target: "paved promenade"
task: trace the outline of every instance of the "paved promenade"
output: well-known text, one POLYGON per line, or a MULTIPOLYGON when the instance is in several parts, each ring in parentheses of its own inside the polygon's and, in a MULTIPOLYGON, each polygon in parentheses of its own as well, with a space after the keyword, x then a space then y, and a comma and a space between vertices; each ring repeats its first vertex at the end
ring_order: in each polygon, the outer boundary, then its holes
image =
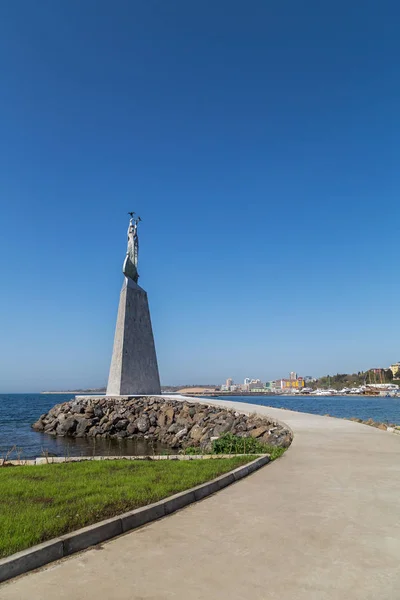
POLYGON ((269 415, 286 422, 295 433, 294 442, 284 457, 213 496, 168 517, 92 549, 0 586, 0 600, 159 600, 377 600, 395 600, 400 597, 400 436, 348 421, 226 401, 214 401, 219 404, 269 415))

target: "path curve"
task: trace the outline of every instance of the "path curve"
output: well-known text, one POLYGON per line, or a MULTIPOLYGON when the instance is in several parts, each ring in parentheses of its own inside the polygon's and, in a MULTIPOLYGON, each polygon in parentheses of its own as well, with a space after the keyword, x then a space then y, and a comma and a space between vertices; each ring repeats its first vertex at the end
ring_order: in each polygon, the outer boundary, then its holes
POLYGON ((400 593, 400 437, 360 424, 344 420, 228 401, 211 401, 206 402, 271 416, 288 424, 295 436, 292 445, 282 458, 213 496, 159 521, 92 549, 0 586, 0 600, 10 600, 56 598, 60 600, 206 600, 377 600, 394 600, 400 593))

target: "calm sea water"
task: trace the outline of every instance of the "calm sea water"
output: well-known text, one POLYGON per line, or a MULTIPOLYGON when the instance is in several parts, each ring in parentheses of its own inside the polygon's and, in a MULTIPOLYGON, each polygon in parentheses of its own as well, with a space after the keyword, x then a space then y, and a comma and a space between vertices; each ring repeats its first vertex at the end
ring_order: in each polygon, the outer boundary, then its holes
MULTIPOLYGON (((376 421, 400 424, 400 398, 367 397, 361 396, 310 396, 306 395, 304 396, 235 396, 229 398, 236 401, 287 409, 295 411, 324 415, 328 414, 335 417, 345 418, 356 417, 365 420, 371 418, 376 421)), ((226 398, 226 396, 220 398, 226 398)))
MULTIPOLYGON (((144 454, 150 451, 146 442, 129 440, 97 440, 54 437, 33 431, 30 426, 42 414, 46 412, 56 404, 69 400, 75 396, 68 393, 64 395, 18 394, 0 395, 0 457, 15 445, 22 450, 22 457, 27 458, 39 456, 45 451, 54 456, 100 455, 144 454)), ((338 417, 353 417, 400 424, 400 398, 359 397, 355 396, 337 397, 289 396, 250 396, 240 397, 236 396, 231 398, 236 401, 271 406, 322 415, 327 414, 338 417)), ((158 451, 163 450, 159 446, 158 451)))
MULTIPOLYGON (((32 431, 31 426, 42 414, 47 412, 55 405, 72 399, 76 394, 2 394, 0 398, 0 459, 16 444, 23 459, 41 456, 46 451, 49 455, 60 456, 125 455, 141 455, 153 453, 153 447, 147 440, 90 439, 66 437, 54 437, 43 433, 32 431)), ((155 453, 161 453, 166 448, 159 444, 154 449, 155 453)), ((17 458, 17 451, 13 451, 9 458, 17 458)))

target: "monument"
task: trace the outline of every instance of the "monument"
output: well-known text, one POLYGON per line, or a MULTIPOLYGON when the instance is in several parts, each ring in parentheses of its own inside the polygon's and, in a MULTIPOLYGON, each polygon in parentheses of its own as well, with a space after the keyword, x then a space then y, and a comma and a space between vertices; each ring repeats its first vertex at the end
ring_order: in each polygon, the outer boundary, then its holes
POLYGON ((123 265, 124 282, 121 290, 111 363, 106 394, 110 396, 155 395, 161 394, 160 382, 154 341, 150 316, 147 294, 138 284, 138 254, 139 250, 138 229, 141 217, 134 218, 135 212, 129 212, 130 220, 128 230, 128 240, 127 253, 123 265))

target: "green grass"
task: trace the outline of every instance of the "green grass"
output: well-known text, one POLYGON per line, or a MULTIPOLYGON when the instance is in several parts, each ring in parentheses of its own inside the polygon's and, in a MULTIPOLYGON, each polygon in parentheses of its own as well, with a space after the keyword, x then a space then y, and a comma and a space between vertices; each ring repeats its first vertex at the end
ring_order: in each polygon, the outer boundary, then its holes
MULTIPOLYGON (((211 450, 207 454, 269 454, 271 459, 274 460, 280 457, 285 452, 286 448, 264 444, 258 439, 250 437, 240 437, 230 433, 226 433, 212 442, 211 450)), ((188 447, 184 450, 184 454, 191 455, 195 455, 199 453, 199 447, 188 447)))
POLYGON ((207 481, 253 460, 255 456, 186 461, 131 461, 127 460, 109 461, 94 461, 36 466, 0 467, 0 557, 4 557, 26 548, 101 520, 143 506, 207 481))

